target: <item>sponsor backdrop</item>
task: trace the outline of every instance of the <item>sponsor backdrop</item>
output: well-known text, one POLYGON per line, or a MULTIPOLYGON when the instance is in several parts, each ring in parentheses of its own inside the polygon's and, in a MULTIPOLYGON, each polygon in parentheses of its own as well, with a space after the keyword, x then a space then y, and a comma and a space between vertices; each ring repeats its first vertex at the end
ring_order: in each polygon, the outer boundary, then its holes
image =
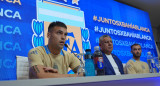
MULTIPOLYGON (((66 42, 71 49, 76 53, 85 53, 84 50, 87 49, 92 49, 92 54, 94 51, 94 46, 98 46, 99 41, 99 37, 106 34, 110 35, 113 40, 114 49, 112 53, 118 56, 123 63, 126 63, 133 56, 130 52, 130 46, 135 43, 139 43, 142 47, 142 53, 141 60, 146 61, 147 52, 150 50, 153 56, 157 56, 157 54, 153 35, 148 13, 138 9, 122 4, 112 0, 100 0, 102 1, 94 0, 1 0, 0 3, 0 80, 16 80, 16 56, 27 56, 29 50, 34 47, 45 45, 47 44, 48 40, 46 37, 47 32, 47 28, 50 22, 55 21, 60 21, 64 22, 67 26, 68 34, 66 42)), ((65 46, 63 50, 69 51, 65 46)))

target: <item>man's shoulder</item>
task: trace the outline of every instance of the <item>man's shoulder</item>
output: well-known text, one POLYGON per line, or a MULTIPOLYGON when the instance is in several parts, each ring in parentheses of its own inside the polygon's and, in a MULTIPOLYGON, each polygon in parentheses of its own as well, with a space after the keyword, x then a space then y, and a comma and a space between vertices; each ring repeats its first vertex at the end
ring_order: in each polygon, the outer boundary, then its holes
POLYGON ((133 58, 132 58, 127 62, 135 62, 137 61, 133 58))
POLYGON ((129 59, 127 63, 131 63, 136 62, 131 59, 130 60, 129 59))
POLYGON ((28 54, 33 54, 31 53, 37 54, 39 54, 37 53, 44 50, 43 46, 40 46, 30 49, 28 54))
POLYGON ((134 65, 136 61, 137 60, 131 59, 125 64, 130 65, 134 65))
POLYGON ((130 59, 126 64, 126 67, 129 68, 132 66, 133 68, 134 64, 134 61, 130 59))
POLYGON ((37 46, 39 47, 35 47, 29 50, 30 51, 39 50, 43 49, 43 46, 37 46))
POLYGON ((111 53, 112 56, 117 57, 115 54, 111 53))
POLYGON ((143 64, 148 65, 146 62, 143 61, 139 61, 143 64))
POLYGON ((73 55, 73 54, 67 51, 62 49, 63 54, 66 55, 73 55))
POLYGON ((112 57, 118 59, 116 60, 121 60, 117 57, 119 56, 114 55, 116 54, 111 53, 112 57))

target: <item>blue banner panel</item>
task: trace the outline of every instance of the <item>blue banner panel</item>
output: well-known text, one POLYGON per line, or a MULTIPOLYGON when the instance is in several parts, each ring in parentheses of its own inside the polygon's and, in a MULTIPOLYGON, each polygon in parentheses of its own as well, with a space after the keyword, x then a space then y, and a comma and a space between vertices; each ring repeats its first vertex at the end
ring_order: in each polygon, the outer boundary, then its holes
POLYGON ((32 47, 31 42, 33 32, 31 28, 32 19, 36 18, 36 10, 35 5, 36 7, 36 1, 34 0, 1 0, 0 3, 0 80, 16 80, 16 56, 18 55, 23 56, 27 56, 29 49, 33 48, 32 47))
MULTIPOLYGON (((103 0, 99 1, 95 0, 89 1, 85 1, 81 0, 80 3, 80 7, 84 12, 86 28, 88 28, 90 37, 89 40, 91 44, 91 48, 93 53, 94 51, 94 46, 99 46, 99 37, 106 34, 111 36, 113 43, 113 48, 114 46, 112 53, 113 53, 118 56, 123 63, 125 63, 130 59, 132 58, 132 54, 130 53, 131 49, 130 46, 135 43, 137 43, 141 45, 142 47, 142 51, 141 60, 146 62, 147 60, 147 52, 150 51, 154 55, 152 56, 157 56, 157 54, 154 40, 151 26, 148 13, 138 9, 119 3, 115 1, 109 1, 103 0)), ((82 34, 82 36, 84 35, 86 34, 82 34)))

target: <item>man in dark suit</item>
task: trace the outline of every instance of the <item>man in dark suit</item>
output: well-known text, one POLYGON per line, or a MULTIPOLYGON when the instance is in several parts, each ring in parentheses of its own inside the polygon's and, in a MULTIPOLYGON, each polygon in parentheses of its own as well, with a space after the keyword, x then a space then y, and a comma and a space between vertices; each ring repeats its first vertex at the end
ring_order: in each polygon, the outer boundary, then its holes
POLYGON ((123 66, 122 63, 119 58, 115 55, 111 53, 113 49, 113 45, 111 37, 108 35, 104 35, 100 37, 99 40, 99 45, 102 52, 104 62, 105 74, 106 75, 119 75, 124 74, 123 66))

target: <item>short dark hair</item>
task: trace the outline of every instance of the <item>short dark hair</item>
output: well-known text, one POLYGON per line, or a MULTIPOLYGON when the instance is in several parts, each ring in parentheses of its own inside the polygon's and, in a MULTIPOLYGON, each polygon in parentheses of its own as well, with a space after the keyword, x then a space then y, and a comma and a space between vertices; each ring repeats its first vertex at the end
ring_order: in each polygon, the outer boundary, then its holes
POLYGON ((134 46, 135 46, 139 45, 141 48, 141 45, 136 43, 131 46, 131 51, 133 47, 134 46))
POLYGON ((103 38, 108 37, 112 38, 108 35, 102 35, 99 39, 99 43, 101 43, 103 39, 103 38))
POLYGON ((50 24, 48 28, 48 32, 51 32, 54 27, 56 26, 63 27, 67 29, 67 27, 64 23, 59 21, 57 21, 50 23, 50 24))

